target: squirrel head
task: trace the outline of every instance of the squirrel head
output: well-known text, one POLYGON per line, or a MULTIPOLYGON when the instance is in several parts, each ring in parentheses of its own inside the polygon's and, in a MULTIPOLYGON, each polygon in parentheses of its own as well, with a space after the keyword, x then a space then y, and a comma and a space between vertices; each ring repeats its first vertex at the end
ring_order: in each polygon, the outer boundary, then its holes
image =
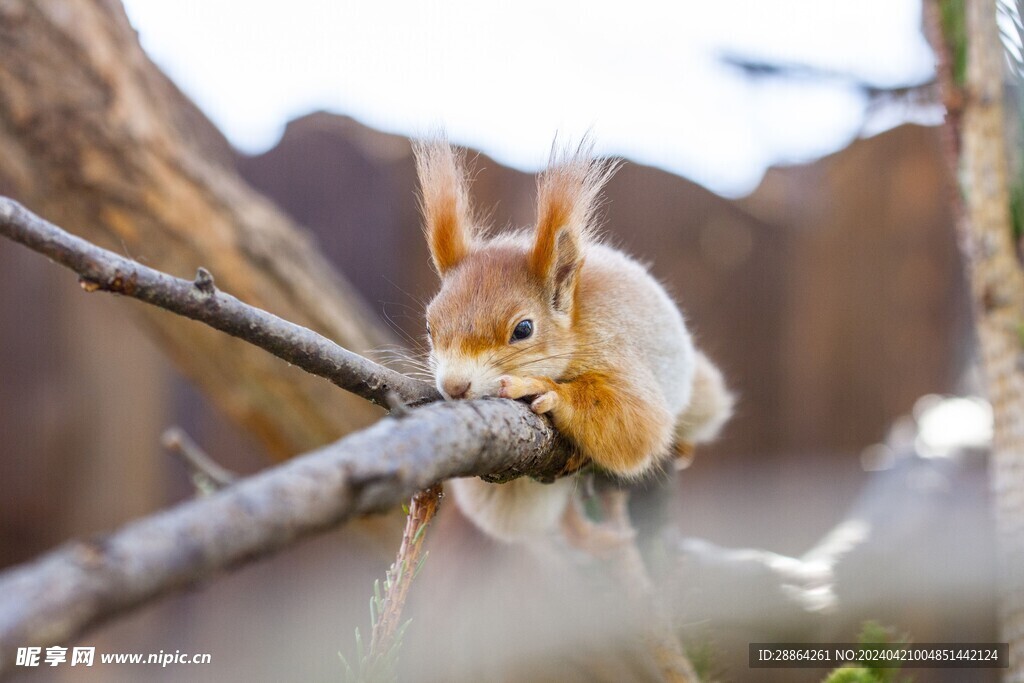
POLYGON ((463 156, 441 140, 415 146, 425 233, 434 266, 441 279, 441 288, 426 310, 431 365, 439 391, 447 398, 473 398, 496 395, 501 375, 561 377, 577 355, 577 288, 588 245, 592 240, 594 216, 602 187, 614 171, 614 165, 593 160, 586 141, 571 153, 555 149, 548 169, 538 178, 538 219, 534 229, 486 238, 472 210, 463 156))

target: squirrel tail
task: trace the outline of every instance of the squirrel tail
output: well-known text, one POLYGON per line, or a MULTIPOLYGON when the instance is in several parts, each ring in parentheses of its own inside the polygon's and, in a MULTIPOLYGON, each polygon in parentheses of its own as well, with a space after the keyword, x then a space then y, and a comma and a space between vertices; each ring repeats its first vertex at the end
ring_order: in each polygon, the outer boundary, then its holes
POLYGON ((688 455, 696 444, 709 442, 716 438, 724 425, 733 414, 735 398, 726 385, 721 372, 702 352, 697 351, 695 359, 696 363, 691 398, 689 403, 677 420, 675 436, 677 447, 681 455, 688 455))

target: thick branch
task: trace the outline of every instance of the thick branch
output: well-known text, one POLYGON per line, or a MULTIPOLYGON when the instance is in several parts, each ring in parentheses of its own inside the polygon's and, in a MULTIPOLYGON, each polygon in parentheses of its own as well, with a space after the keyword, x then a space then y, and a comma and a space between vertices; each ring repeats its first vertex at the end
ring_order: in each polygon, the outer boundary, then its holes
POLYGON ((1024 279, 1013 234, 1004 108, 1003 49, 999 39, 995 3, 990 0, 967 0, 964 4, 966 48, 966 76, 960 163, 967 251, 966 256, 974 300, 977 337, 988 398, 992 406, 994 422, 991 473, 996 528, 1000 547, 1000 613, 1002 638, 1010 643, 1010 668, 1004 680, 1024 682, 1024 524, 1024 497, 1021 493, 1024 482, 1024 372, 1021 365, 1024 316, 1024 279))
POLYGON ((338 386, 380 405, 386 405, 386 395, 393 391, 407 403, 416 405, 440 397, 431 385, 402 375, 351 352, 313 331, 246 304, 216 288, 209 273, 201 268, 194 282, 175 278, 98 247, 40 218, 9 198, 0 197, 0 234, 25 245, 76 272, 82 279, 83 288, 90 292, 98 289, 125 295, 198 321, 255 345, 308 372, 328 379, 338 386))
MULTIPOLYGON (((895 457, 890 468, 873 473, 841 521, 798 557, 756 548, 725 548, 702 539, 685 537, 675 530, 667 530, 662 538, 675 560, 672 571, 666 572, 662 589, 672 594, 680 613, 693 620, 709 620, 715 623, 752 623, 769 620, 776 626, 802 624, 812 629, 825 614, 832 620, 857 613, 866 604, 885 604, 912 583, 917 591, 937 577, 919 575, 920 566, 941 563, 943 580, 957 579, 959 599, 984 603, 990 580, 987 575, 986 536, 975 527, 987 519, 984 477, 986 446, 965 440, 938 457, 926 457, 914 448, 928 441, 928 434, 914 430, 904 443, 889 442, 895 457), (958 539, 955 557, 948 556, 955 520, 971 530, 971 547, 958 539)), ((970 423, 961 415, 961 425, 970 423)))
MULTIPOLYGON (((30 2, 0 2, 0 192, 17 198, 36 212, 99 245, 130 255, 165 273, 191 273, 200 263, 215 273, 222 288, 247 302, 321 333, 359 354, 396 341, 367 309, 351 286, 332 268, 310 234, 294 224, 271 203, 247 186, 234 169, 231 148, 215 128, 148 59, 120 3, 103 0, 34 0, 30 2)), ((245 344, 198 325, 189 325, 153 309, 141 308, 136 312, 156 341, 214 405, 280 459, 314 449, 379 418, 379 409, 289 367, 245 344)))
POLYGON ((524 474, 550 480, 564 469, 568 454, 549 424, 522 404, 502 399, 434 403, 399 418, 391 417, 331 445, 254 476, 211 495, 133 523, 103 538, 73 542, 31 563, 0 574, 0 673, 12 666, 17 646, 67 643, 88 628, 166 594, 198 582, 220 570, 237 566, 275 552, 305 536, 333 528, 355 515, 386 510, 436 482, 452 477, 479 475, 498 482, 524 474))

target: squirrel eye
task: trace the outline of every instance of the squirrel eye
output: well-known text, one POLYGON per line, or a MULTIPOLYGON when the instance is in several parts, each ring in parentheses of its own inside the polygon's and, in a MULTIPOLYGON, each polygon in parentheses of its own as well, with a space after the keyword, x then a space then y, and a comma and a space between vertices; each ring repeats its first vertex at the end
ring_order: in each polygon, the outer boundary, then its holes
POLYGON ((510 342, 520 341, 531 336, 533 332, 533 325, 532 321, 528 319, 524 319, 517 324, 513 331, 510 342))

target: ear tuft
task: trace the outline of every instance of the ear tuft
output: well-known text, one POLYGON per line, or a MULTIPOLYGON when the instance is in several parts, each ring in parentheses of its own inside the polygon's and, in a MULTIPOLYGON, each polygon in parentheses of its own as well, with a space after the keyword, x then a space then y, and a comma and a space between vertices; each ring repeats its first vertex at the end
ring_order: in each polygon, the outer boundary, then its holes
POLYGON ((534 245, 530 255, 530 270, 550 288, 553 303, 557 309, 567 312, 571 307, 577 272, 582 265, 586 245, 593 237, 602 189, 617 169, 617 163, 593 158, 593 142, 585 137, 575 149, 554 143, 547 171, 540 175, 538 182, 538 219, 534 245))
POLYGON ((443 276, 465 258, 472 248, 474 221, 468 190, 469 183, 465 169, 464 155, 453 148, 443 136, 414 143, 413 148, 420 185, 420 201, 424 222, 424 228, 431 255, 438 274, 443 276))

